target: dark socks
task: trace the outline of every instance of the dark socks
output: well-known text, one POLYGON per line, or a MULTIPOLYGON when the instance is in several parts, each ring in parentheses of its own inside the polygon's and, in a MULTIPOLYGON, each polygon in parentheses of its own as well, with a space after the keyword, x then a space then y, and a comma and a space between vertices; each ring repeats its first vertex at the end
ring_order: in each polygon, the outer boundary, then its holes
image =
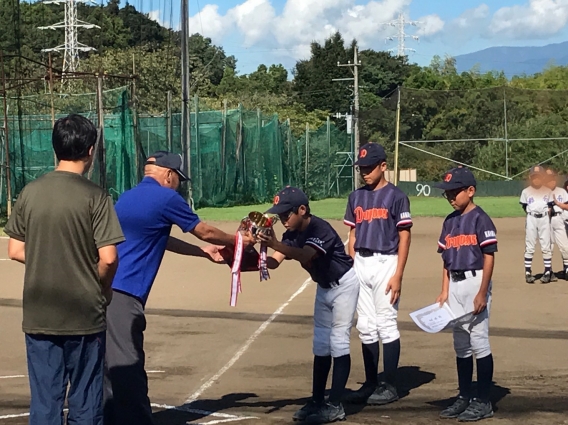
POLYGON ((400 356, 400 338, 394 341, 387 344, 383 344, 384 366, 384 371, 385 381, 389 384, 395 386, 396 372, 397 372, 400 356))
POLYGON ((314 356, 313 373, 313 400, 318 403, 322 403, 324 401, 325 393, 325 389, 329 372, 331 368, 332 360, 332 356, 314 356))
POLYGON ((329 401, 333 404, 337 406, 340 402, 342 396, 344 392, 350 372, 351 364, 351 358, 349 354, 339 357, 333 359, 332 385, 330 393, 329 401))
POLYGON ((550 272, 552 271, 551 264, 552 260, 550 259, 544 259, 545 271, 545 273, 550 272))
POLYGON ((490 355, 480 359, 476 359, 477 371, 477 377, 478 397, 481 401, 485 403, 489 402, 490 398, 490 393, 493 376, 494 363, 492 353, 490 355))
POLYGON ((472 356, 465 358, 456 357, 460 396, 467 399, 471 399, 471 390, 473 375, 473 357, 472 356))
POLYGON ((362 351, 364 363, 365 375, 365 382, 369 384, 377 385, 378 381, 377 377, 378 373, 379 349, 379 342, 369 344, 362 344, 362 351))

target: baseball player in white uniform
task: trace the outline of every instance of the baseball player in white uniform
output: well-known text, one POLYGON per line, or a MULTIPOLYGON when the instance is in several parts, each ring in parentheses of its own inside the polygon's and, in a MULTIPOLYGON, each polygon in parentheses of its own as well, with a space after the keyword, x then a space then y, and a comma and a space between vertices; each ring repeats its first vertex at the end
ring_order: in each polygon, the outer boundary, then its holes
POLYGON ((359 298, 357 308, 358 320, 356 325, 360 335, 365 372, 365 382, 360 389, 345 396, 344 401, 351 403, 365 403, 375 405, 382 405, 399 400, 395 382, 400 354, 400 335, 397 323, 399 300, 403 274, 410 247, 410 231, 412 224, 409 199, 399 188, 386 181, 384 174, 387 168, 386 157, 383 147, 375 143, 368 143, 361 147, 356 164, 367 186, 350 193, 344 221, 351 229, 349 239, 349 253, 354 259, 354 267, 360 282, 359 298), (383 345, 384 382, 378 383, 379 340, 383 345))
POLYGON ((551 229, 549 215, 549 204, 553 199, 550 189, 545 184, 545 169, 538 165, 531 168, 529 173, 530 185, 522 191, 520 198, 520 202, 526 214, 526 224, 525 253, 524 257, 526 282, 530 284, 534 283, 536 279, 532 272, 532 262, 535 250, 537 239, 541 248, 545 267, 543 276, 541 278, 541 283, 549 283, 554 279, 552 274, 551 261, 552 256, 551 249, 551 229))
POLYGON ((568 192, 563 188, 558 186, 558 175, 554 170, 550 168, 546 170, 547 181, 546 184, 552 193, 552 198, 549 204, 551 208, 551 218, 550 222, 551 230, 551 251, 553 251, 554 244, 556 244, 562 256, 563 262, 563 269, 564 275, 568 280, 568 235, 566 225, 566 221, 568 217, 568 192))

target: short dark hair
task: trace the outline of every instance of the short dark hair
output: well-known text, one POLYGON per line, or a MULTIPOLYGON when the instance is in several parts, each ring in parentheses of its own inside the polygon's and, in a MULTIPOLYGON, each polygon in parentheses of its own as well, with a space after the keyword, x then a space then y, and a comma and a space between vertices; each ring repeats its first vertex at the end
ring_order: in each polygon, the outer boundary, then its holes
POLYGON ((97 130, 93 123, 88 119, 78 114, 71 114, 66 117, 61 118, 57 120, 54 126, 52 136, 52 145, 58 161, 75 161, 88 157, 90 148, 95 145, 97 138, 97 130))

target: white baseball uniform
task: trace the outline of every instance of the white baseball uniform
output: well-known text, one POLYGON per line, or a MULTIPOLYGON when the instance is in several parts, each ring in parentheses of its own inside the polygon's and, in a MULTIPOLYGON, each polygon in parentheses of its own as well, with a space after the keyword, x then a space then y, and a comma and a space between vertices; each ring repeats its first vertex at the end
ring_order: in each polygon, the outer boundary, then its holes
MULTIPOLYGON (((553 215, 551 218, 551 241, 552 245, 556 244, 563 258, 564 270, 568 269, 568 236, 566 226, 566 219, 568 219, 568 212, 555 205, 553 206, 553 215)), ((552 192, 558 202, 563 203, 568 203, 568 192, 564 189, 560 187, 556 187, 552 192)))
POLYGON ((525 241, 525 268, 530 270, 532 263, 532 259, 534 255, 537 239, 540 245, 545 265, 545 269, 551 268, 551 231, 549 215, 549 208, 548 204, 552 199, 551 191, 546 186, 539 189, 529 186, 522 191, 520 198, 520 203, 526 207, 526 225, 525 230, 526 234, 525 241))

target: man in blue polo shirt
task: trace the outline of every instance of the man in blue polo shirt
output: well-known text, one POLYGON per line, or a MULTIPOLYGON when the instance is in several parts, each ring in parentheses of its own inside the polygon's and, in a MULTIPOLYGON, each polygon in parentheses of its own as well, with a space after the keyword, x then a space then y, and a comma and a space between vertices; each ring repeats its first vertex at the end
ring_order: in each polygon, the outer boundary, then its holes
MULTIPOLYGON (((153 424, 151 407, 148 395, 147 375, 144 369, 145 357, 143 346, 143 333, 146 327, 144 307, 166 250, 184 255, 204 257, 216 262, 222 261, 218 248, 212 245, 203 249, 169 236, 173 224, 179 226, 183 232, 190 232, 199 239, 215 245, 225 245, 234 244, 234 236, 202 222, 176 190, 182 181, 188 180, 182 170, 183 161, 180 155, 158 150, 145 163, 145 176, 139 185, 121 195, 115 207, 126 241, 118 248, 119 265, 113 284, 113 300, 107 311, 107 337, 105 395, 105 425, 146 425, 153 424)), ((244 246, 254 243, 251 236, 243 235, 244 246)))

